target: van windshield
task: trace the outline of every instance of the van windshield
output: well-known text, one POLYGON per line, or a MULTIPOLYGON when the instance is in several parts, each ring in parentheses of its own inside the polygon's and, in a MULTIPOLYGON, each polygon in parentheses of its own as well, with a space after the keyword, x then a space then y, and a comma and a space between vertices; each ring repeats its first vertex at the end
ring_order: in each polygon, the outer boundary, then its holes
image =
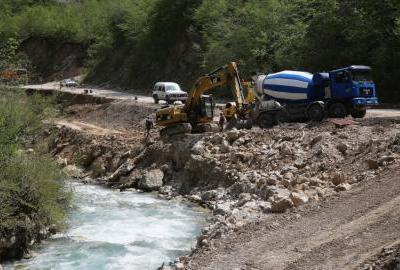
POLYGON ((370 70, 353 70, 351 71, 352 79, 353 81, 362 82, 372 82, 372 78, 370 70))
POLYGON ((180 87, 177 85, 167 85, 166 87, 166 91, 181 91, 180 87))

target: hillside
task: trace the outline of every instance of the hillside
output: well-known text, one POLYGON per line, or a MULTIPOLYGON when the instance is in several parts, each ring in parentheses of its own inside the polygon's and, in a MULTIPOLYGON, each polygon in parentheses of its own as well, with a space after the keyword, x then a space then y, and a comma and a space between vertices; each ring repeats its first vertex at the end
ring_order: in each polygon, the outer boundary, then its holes
MULTIPOLYGON (((0 5, 1 20, 0 25, 0 68, 24 65, 45 79, 55 78, 45 74, 43 66, 50 65, 54 73, 62 77, 65 66, 52 62, 36 61, 33 52, 20 45, 30 39, 58 41, 61 56, 64 49, 63 44, 76 44, 84 49, 84 61, 78 62, 88 73, 87 82, 120 86, 131 89, 148 88, 157 80, 177 81, 186 86, 190 85, 197 76, 229 61, 240 61, 242 71, 246 77, 253 72, 271 72, 286 69, 321 71, 352 64, 372 65, 382 97, 399 97, 396 79, 400 74, 399 62, 400 58, 400 13, 398 0, 389 0, 379 3, 375 1, 315 0, 310 1, 260 0, 245 1, 235 0, 184 0, 133 0, 35 1, 21 0, 17 1, 1 0, 0 5)), ((71 53, 76 58, 83 57, 80 51, 71 53)), ((71 68, 78 74, 82 69, 71 68)), ((65 72, 65 76, 76 75, 69 72, 65 72)), ((69 61, 59 60, 64 63, 69 61)))

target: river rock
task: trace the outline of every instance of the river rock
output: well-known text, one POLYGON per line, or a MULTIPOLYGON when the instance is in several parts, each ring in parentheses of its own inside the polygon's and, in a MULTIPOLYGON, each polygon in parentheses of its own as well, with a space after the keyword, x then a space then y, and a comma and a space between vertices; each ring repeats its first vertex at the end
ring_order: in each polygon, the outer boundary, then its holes
POLYGON ((231 208, 229 203, 220 203, 222 204, 217 204, 216 208, 215 206, 214 215, 216 215, 225 216, 231 213, 231 208))
POLYGON ((162 187, 164 174, 161 170, 157 169, 155 169, 146 172, 141 180, 139 181, 138 186, 141 189, 147 191, 156 191, 160 189, 162 187))
POLYGON ((175 266, 176 270, 184 270, 185 268, 183 263, 177 263, 175 266))
POLYGON ((210 190, 205 192, 204 192, 201 197, 202 200, 206 202, 207 201, 211 201, 216 199, 218 195, 218 191, 216 190, 210 190))

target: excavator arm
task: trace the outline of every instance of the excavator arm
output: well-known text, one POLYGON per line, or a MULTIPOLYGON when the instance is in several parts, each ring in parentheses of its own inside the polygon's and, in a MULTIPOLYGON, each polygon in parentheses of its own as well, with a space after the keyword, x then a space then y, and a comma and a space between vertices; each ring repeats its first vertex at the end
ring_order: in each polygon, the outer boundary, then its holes
POLYGON ((236 63, 232 62, 211 72, 201 77, 197 80, 192 90, 189 94, 186 102, 185 109, 186 111, 190 111, 192 107, 196 107, 199 103, 201 99, 201 96, 208 92, 217 88, 220 88, 225 86, 229 88, 235 98, 235 102, 238 107, 240 107, 246 102, 243 93, 243 88, 236 63))
POLYGON ((171 134, 176 134, 195 129, 199 132, 207 130, 201 127, 211 123, 213 121, 214 111, 214 103, 211 96, 205 95, 212 91, 221 90, 225 87, 231 91, 234 97, 235 103, 234 109, 236 113, 243 111, 242 109, 247 107, 248 102, 244 96, 244 90, 237 66, 235 62, 231 62, 199 78, 190 92, 184 106, 174 106, 161 109, 156 112, 156 121, 157 125, 164 126, 162 133, 171 134))

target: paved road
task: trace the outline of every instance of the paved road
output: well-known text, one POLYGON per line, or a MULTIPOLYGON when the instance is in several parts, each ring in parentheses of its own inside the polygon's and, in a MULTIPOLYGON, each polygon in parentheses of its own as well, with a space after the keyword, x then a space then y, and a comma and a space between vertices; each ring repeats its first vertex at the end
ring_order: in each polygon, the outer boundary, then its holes
MULTIPOLYGON (((89 87, 81 88, 72 88, 62 87, 60 90, 59 82, 50 82, 45 84, 39 85, 28 85, 23 87, 27 89, 48 90, 57 90, 57 91, 81 94, 86 90, 93 90, 90 94, 96 97, 101 97, 112 98, 118 100, 128 100, 137 98, 139 102, 146 103, 153 103, 154 101, 152 97, 148 96, 123 92, 112 90, 102 89, 89 87)), ((371 118, 394 117, 400 117, 400 110, 388 109, 372 109, 368 111, 366 118, 371 118)))

